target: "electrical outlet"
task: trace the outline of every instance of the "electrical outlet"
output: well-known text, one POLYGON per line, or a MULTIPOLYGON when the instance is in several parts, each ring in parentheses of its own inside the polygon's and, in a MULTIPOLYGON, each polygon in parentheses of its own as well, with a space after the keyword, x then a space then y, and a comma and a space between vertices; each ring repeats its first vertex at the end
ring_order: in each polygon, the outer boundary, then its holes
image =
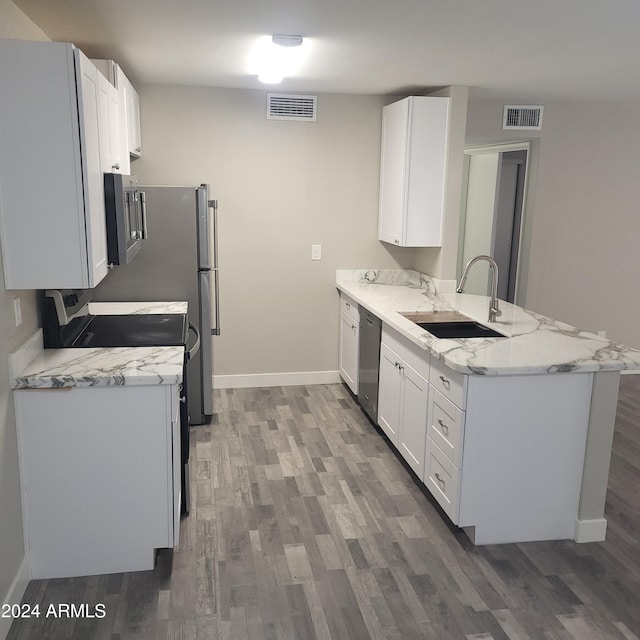
POLYGON ((321 260, 321 245, 317 244, 318 245, 312 245, 311 258, 312 260, 317 261, 321 260))
POLYGON ((13 301, 15 324, 16 328, 22 323, 21 304, 20 298, 14 298, 13 301))

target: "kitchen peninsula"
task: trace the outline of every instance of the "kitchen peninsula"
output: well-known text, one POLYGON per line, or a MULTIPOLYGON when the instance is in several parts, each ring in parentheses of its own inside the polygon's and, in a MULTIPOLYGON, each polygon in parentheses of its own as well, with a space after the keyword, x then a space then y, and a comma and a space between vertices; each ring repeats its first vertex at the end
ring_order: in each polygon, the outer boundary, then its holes
POLYGON ((497 322, 487 322, 489 297, 454 293, 454 281, 439 282, 410 270, 337 271, 336 285, 347 305, 359 305, 382 320, 378 424, 454 524, 464 529, 476 545, 550 539, 573 539, 580 542, 604 540, 606 531, 604 510, 620 370, 640 370, 640 352, 500 300, 502 313, 497 322), (460 313, 499 332, 504 337, 439 339, 402 314, 433 314, 434 310, 460 313))

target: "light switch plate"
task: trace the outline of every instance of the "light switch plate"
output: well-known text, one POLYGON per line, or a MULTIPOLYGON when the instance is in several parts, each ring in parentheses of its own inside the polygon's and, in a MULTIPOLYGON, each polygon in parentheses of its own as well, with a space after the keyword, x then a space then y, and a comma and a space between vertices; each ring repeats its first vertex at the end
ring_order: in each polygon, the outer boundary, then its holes
POLYGON ((316 245, 312 245, 311 258, 312 260, 317 261, 321 260, 321 245, 317 244, 316 245))

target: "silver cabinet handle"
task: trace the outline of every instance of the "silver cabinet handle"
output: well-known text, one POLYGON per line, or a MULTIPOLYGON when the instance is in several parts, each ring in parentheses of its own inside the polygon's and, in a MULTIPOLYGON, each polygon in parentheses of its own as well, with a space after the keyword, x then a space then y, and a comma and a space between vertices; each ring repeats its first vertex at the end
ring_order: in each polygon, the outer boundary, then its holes
POLYGON ((119 163, 116 163, 112 165, 112 169, 117 170, 121 169, 120 168, 120 167, 119 163))
POLYGON ((140 153, 141 149, 141 147, 139 146, 135 148, 135 151, 139 153, 140 153))
POLYGON ((448 389, 450 388, 450 381, 446 378, 444 376, 440 375, 439 378, 444 386, 448 389))
POLYGON ((345 301, 345 305, 347 309, 350 309, 351 307, 350 303, 346 302, 345 301))
POLYGON ((394 244, 398 245, 399 244, 399 240, 397 239, 395 239, 394 242, 394 244))
POLYGON ((445 423, 440 419, 437 420, 438 423, 445 435, 448 435, 449 432, 448 425, 445 423))
POLYGON ((355 325, 351 325, 351 329, 355 331, 357 327, 357 325, 353 324, 355 325))
POLYGON ((445 480, 440 477, 439 473, 435 472, 437 473, 434 474, 437 481, 444 487, 446 487, 446 485, 445 480))

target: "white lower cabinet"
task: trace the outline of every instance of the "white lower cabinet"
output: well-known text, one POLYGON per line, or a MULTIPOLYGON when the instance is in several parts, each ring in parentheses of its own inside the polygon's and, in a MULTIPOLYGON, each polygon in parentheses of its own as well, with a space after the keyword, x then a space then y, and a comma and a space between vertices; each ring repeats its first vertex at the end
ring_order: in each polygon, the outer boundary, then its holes
POLYGON ((401 409, 402 383, 399 366, 400 357, 387 346, 383 340, 380 351, 379 383, 378 406, 378 423, 389 439, 397 448, 401 409))
POLYGON ((156 548, 175 547, 178 540, 180 493, 180 446, 178 408, 178 388, 174 385, 16 390, 15 397, 23 512, 31 578, 53 578, 146 570, 154 568, 156 548))
POLYGON ((426 462, 424 480, 425 484, 454 524, 458 522, 460 471, 429 437, 427 437, 426 462))
POLYGON ((359 344, 359 311, 357 303, 344 294, 341 294, 340 333, 340 375, 352 392, 356 395, 358 394, 359 344))
POLYGON ((406 343, 398 336, 393 336, 383 327, 380 361, 378 409, 378 423, 394 445, 399 451, 416 474, 423 478, 425 458, 425 442, 427 427, 427 413, 428 381, 424 375, 428 370, 428 354, 423 354, 422 359, 426 355, 427 359, 420 363, 420 355, 416 356, 410 344, 406 343), (411 364, 423 364, 420 372, 411 364))
POLYGON ((453 523, 463 528, 477 545, 528 541, 575 538, 591 398, 592 373, 493 376, 467 375, 453 370, 387 326, 383 324, 379 384, 379 425, 425 485, 453 523))
POLYGON ((424 477, 425 484, 454 524, 458 524, 460 479, 462 471, 465 418, 465 412, 450 400, 454 397, 460 405, 465 399, 466 381, 464 376, 449 370, 441 362, 432 362, 430 381, 427 438, 426 442, 426 463, 424 477), (446 392, 447 398, 438 388, 446 392))
POLYGON ((401 407, 402 415, 399 432, 399 449, 401 453, 416 474, 421 478, 424 471, 425 457, 425 442, 427 422, 427 410, 428 382, 410 366, 405 364, 401 371, 403 386, 402 402, 401 407))

